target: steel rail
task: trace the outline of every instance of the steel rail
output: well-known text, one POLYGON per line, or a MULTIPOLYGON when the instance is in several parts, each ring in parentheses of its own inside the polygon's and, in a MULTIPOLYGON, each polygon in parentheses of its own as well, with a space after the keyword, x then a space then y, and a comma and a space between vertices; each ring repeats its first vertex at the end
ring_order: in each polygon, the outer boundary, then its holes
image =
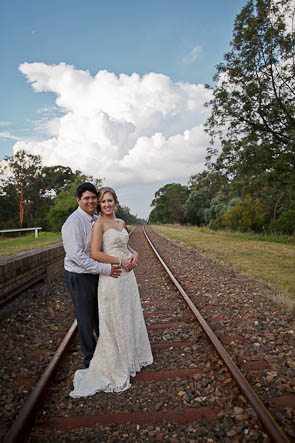
POLYGON ((265 431, 274 442, 279 443, 290 443, 287 437, 270 413, 261 400, 257 395, 232 359, 208 324, 174 276, 156 249, 146 232, 145 228, 143 228, 144 234, 153 251, 157 257, 172 281, 192 311, 219 355, 227 367, 231 374, 243 394, 254 409, 265 431))
MULTIPOLYGON (((64 354, 77 329, 77 321, 76 318, 64 337, 58 348, 53 356, 44 372, 42 373, 41 377, 25 403, 19 414, 16 418, 4 439, 4 443, 9 443, 24 442, 24 434, 27 429, 35 407, 38 401, 41 397, 53 373, 64 354)), ((137 227, 136 226, 128 233, 129 237, 133 234, 137 227)))
POLYGON ((27 427, 33 411, 38 401, 43 393, 45 388, 65 351, 73 336, 76 330, 77 326, 77 320, 75 319, 59 346, 32 392, 28 398, 25 404, 11 427, 4 441, 6 443, 13 443, 19 441, 23 441, 23 434, 27 427))
POLYGON ((130 232, 129 233, 127 229, 127 231, 129 235, 129 238, 137 228, 137 226, 134 226, 130 232))

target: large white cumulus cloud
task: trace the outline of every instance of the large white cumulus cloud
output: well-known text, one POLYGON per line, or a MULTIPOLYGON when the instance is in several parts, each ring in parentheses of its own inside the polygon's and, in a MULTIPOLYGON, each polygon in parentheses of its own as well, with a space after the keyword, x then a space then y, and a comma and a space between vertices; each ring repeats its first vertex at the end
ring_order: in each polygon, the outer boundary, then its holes
POLYGON ((47 132, 41 141, 29 140, 16 142, 14 150, 24 149, 31 153, 41 155, 45 164, 50 165, 61 164, 70 166, 74 170, 78 169, 84 173, 104 178, 115 186, 139 183, 148 183, 185 178, 202 170, 208 138, 202 129, 209 111, 203 104, 210 100, 212 91, 203 86, 189 83, 175 83, 168 77, 161 74, 149 73, 141 77, 137 74, 128 75, 122 74, 118 76, 105 70, 100 71, 93 77, 88 71, 78 70, 73 66, 62 63, 58 65, 49 65, 42 63, 23 63, 19 68, 36 92, 51 92, 56 94, 56 104, 63 113, 46 123, 47 132))

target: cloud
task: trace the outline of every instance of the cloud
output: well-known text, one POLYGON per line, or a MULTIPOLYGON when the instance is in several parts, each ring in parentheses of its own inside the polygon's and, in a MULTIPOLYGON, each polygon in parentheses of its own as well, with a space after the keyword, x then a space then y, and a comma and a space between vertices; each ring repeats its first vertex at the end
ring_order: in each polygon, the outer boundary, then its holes
POLYGON ((53 92, 56 96, 56 105, 62 113, 39 120, 36 125, 40 140, 30 140, 18 141, 14 147, 14 151, 22 149, 37 155, 41 155, 46 165, 62 164, 91 175, 102 178, 114 186, 130 186, 173 181, 179 179, 188 180, 189 176, 202 170, 209 140, 203 129, 203 125, 209 114, 209 109, 203 106, 212 96, 212 91, 199 84, 173 82, 169 77, 162 74, 149 73, 141 77, 135 73, 131 75, 120 74, 119 76, 102 69, 94 77, 88 72, 63 63, 56 65, 49 65, 42 63, 24 63, 18 67, 36 92, 53 92))
POLYGON ((6 126, 10 126, 11 124, 11 122, 7 121, 0 121, 0 127, 6 126))
POLYGON ((4 138, 18 141, 21 140, 23 141, 24 140, 20 137, 10 134, 10 132, 4 131, 6 132, 1 132, 0 130, 0 138, 4 138))
POLYGON ((198 46, 193 47, 189 53, 183 57, 183 62, 186 63, 193 63, 198 59, 202 52, 202 48, 201 47, 197 45, 198 46))
POLYGON ((60 109, 58 107, 54 106, 44 106, 46 107, 39 108, 37 111, 38 113, 46 115, 54 115, 58 112, 60 112, 60 109))
POLYGON ((41 63, 23 63, 19 68, 37 92, 49 91, 55 93, 57 106, 63 110, 64 114, 42 123, 44 131, 49 128, 52 136, 39 142, 34 140, 16 143, 15 149, 25 148, 31 152, 42 156, 46 164, 66 163, 74 169, 81 169, 87 173, 106 177, 115 182, 153 181, 159 178, 170 178, 188 175, 195 172, 196 165, 203 162, 208 141, 202 126, 208 114, 208 109, 204 108, 204 103, 210 99, 212 92, 201 85, 185 83, 173 83, 169 77, 161 74, 149 73, 142 77, 136 74, 129 76, 122 74, 118 76, 104 70, 98 72, 93 78, 88 71, 77 70, 72 66, 62 63, 52 66, 41 63))
POLYGON ((45 117, 37 121, 36 119, 34 122, 34 131, 39 134, 42 138, 50 136, 58 136, 60 124, 60 122, 59 118, 53 118, 47 119, 49 118, 45 117))
MULTIPOLYGON (((284 18, 285 23, 286 27, 286 33, 290 33, 294 32, 294 7, 295 5, 294 0, 286 3, 281 0, 273 0, 273 5, 278 8, 279 12, 281 13, 284 18)), ((270 13, 270 18, 275 22, 277 19, 277 13, 275 14, 270 13)))

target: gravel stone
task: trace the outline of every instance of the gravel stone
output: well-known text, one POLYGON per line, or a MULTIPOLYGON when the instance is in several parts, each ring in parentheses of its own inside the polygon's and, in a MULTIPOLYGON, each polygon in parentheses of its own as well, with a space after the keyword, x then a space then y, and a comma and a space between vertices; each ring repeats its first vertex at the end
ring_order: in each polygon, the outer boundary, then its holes
MULTIPOLYGON (((136 271, 149 336, 152 344, 168 344, 169 348, 153 350, 154 364, 144 369, 143 373, 194 368, 200 371, 189 378, 176 377, 156 382, 137 381, 121 395, 98 393, 94 396, 81 399, 72 399, 69 395, 75 370, 84 365, 77 338, 73 342, 69 351, 48 389, 43 411, 38 414, 30 436, 30 442, 155 442, 159 441, 176 442, 270 442, 269 437, 264 433, 253 409, 249 405, 233 381, 227 369, 208 341, 204 332, 158 262, 143 236, 139 227, 130 239, 131 246, 140 253, 140 261, 136 271), (148 411, 168 411, 175 408, 203 408, 220 408, 214 420, 199 420, 187 423, 161 422, 150 424, 109 425, 67 430, 49 429, 46 423, 49 417, 67 417, 148 411), (150 329, 153 325, 179 322, 174 329, 167 326, 161 329, 150 329), (173 347, 172 342, 187 342, 181 347, 173 347)), ((273 301, 275 290, 217 263, 194 250, 172 242, 147 227, 149 235, 167 264, 247 379, 291 440, 295 434, 295 406, 277 407, 272 399, 295 396, 295 323, 294 314, 273 301), (256 364, 265 362, 263 369, 254 370, 256 364), (249 369, 242 369, 245 363, 250 364, 249 369)), ((74 320, 74 314, 70 297, 63 282, 63 277, 59 276, 49 287, 39 285, 21 295, 15 303, 0 312, 1 344, 1 390, 0 403, 2 408, 1 437, 5 434, 44 370, 62 338, 74 320)))

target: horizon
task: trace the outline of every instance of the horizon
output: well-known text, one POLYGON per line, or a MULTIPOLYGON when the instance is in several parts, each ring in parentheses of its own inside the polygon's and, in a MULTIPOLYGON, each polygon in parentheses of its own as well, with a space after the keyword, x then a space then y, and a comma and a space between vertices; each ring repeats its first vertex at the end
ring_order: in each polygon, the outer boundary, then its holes
POLYGON ((215 0, 205 3, 189 0, 181 4, 172 0, 155 1, 140 5, 134 0, 130 0, 123 4, 118 1, 108 5, 89 0, 81 4, 77 1, 66 0, 61 4, 56 0, 47 5, 34 0, 26 3, 14 0, 0 6, 0 32, 2 49, 6 61, 1 73, 2 98, 0 110, 0 160, 20 149, 33 154, 41 155, 44 165, 62 165, 105 180, 104 184, 116 188, 123 206, 129 207, 132 214, 147 219, 155 192, 165 184, 174 182, 186 185, 190 176, 203 171, 209 138, 202 128, 211 110, 204 105, 212 96, 212 90, 204 85, 216 86, 212 80, 218 63, 222 62, 223 56, 229 49, 235 17, 247 2, 246 0, 229 0, 225 3, 215 0))

